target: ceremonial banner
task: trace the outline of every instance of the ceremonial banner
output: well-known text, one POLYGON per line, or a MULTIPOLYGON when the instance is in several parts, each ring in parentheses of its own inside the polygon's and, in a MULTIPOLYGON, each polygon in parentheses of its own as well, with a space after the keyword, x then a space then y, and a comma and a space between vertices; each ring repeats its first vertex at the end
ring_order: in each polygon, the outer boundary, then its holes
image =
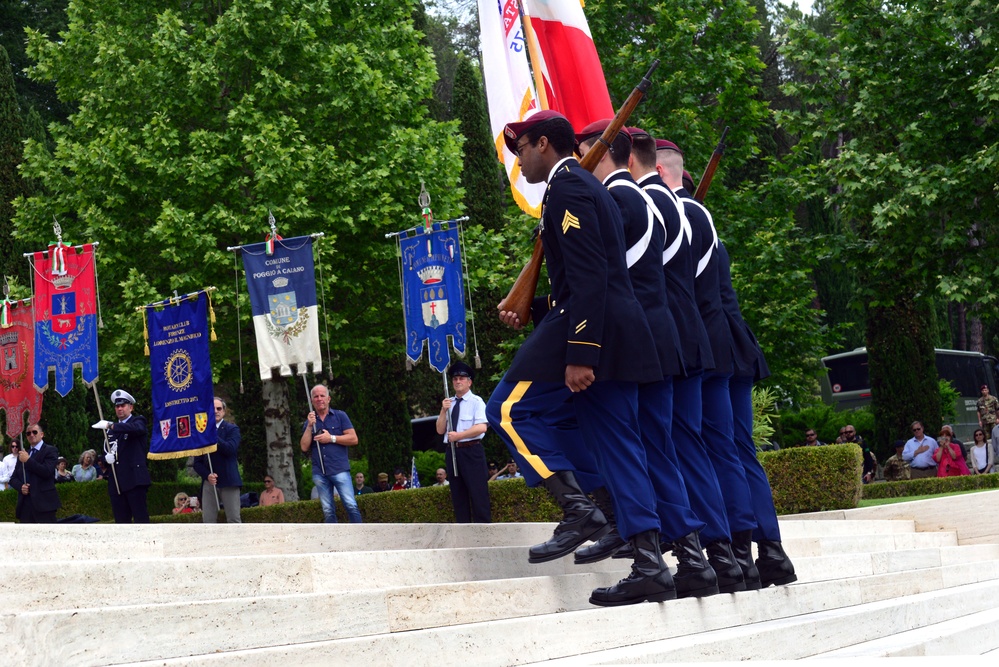
POLYGON ((577 131, 594 121, 613 117, 615 112, 610 99, 603 71, 583 10, 580 0, 523 0, 540 47, 542 63, 533 63, 535 69, 540 68, 544 77, 549 108, 565 115, 577 131))
POLYGON ((424 340, 428 340, 430 365, 439 372, 443 373, 451 361, 447 338, 451 336, 455 350, 463 356, 465 349, 465 303, 457 225, 444 230, 440 223, 434 223, 431 233, 419 227, 415 236, 400 239, 403 269, 403 301, 407 339, 407 356, 415 364, 423 354, 424 340))
POLYGON ((74 247, 59 243, 50 245, 47 251, 35 252, 32 257, 35 280, 33 301, 35 332, 34 384, 40 392, 48 388, 48 370, 55 370, 55 390, 65 397, 74 385, 73 368, 81 365, 84 382, 91 386, 98 378, 97 324, 94 255, 92 244, 74 247))
POLYGON ((288 239, 274 239, 273 254, 267 254, 267 243, 244 245, 242 251, 256 337, 260 375, 262 380, 271 379, 273 369, 278 368, 281 376, 291 376, 290 364, 297 364, 299 374, 305 374, 307 362, 312 364, 314 374, 323 370, 319 340, 318 312, 311 236, 304 236, 288 239))
POLYGON ((479 0, 480 43, 491 130, 499 160, 505 167, 515 201, 524 212, 535 217, 540 217, 541 202, 545 191, 545 183, 528 184, 522 175, 517 159, 505 144, 503 130, 507 123, 520 121, 539 110, 527 57, 527 48, 516 0, 479 0))
POLYGON ((186 457, 215 451, 217 441, 212 374, 210 359, 207 311, 207 295, 202 291, 179 300, 169 300, 161 311, 147 305, 153 409, 152 434, 148 459, 164 459, 186 457))
POLYGON ((4 311, 0 327, 0 407, 6 411, 6 432, 8 436, 15 437, 22 432, 25 426, 23 415, 28 412, 28 423, 35 423, 41 418, 42 394, 33 387, 29 370, 33 362, 34 330, 32 314, 26 301, 5 301, 1 305, 4 311))

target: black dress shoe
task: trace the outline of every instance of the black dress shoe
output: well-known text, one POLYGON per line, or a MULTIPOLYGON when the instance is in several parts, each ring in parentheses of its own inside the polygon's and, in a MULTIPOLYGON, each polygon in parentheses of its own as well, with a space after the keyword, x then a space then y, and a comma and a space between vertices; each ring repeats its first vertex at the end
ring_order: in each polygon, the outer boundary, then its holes
POLYGON ((590 540, 597 540, 608 532, 610 528, 602 512, 580 488, 571 471, 558 471, 541 483, 554 497, 564 512, 564 518, 557 526, 551 539, 544 543, 529 548, 529 563, 542 563, 561 558, 573 552, 582 544, 590 540))
POLYGON ((716 574, 720 593, 732 593, 746 590, 746 585, 743 575, 743 570, 735 560, 730 543, 726 541, 719 540, 706 545, 709 563, 716 574))
POLYGON ((627 543, 620 535, 617 529, 612 498, 606 487, 601 487, 593 491, 593 498, 607 520, 610 530, 596 542, 588 546, 579 548, 575 551, 574 564, 587 564, 601 561, 614 555, 617 550, 627 543))
POLYGON ((633 536, 630 541, 636 554, 630 575, 613 586, 594 589, 589 600, 591 604, 602 606, 618 606, 634 604, 646 601, 659 602, 675 599, 677 594, 670 572, 662 558, 659 543, 659 533, 654 529, 633 536))
POLYGON ((757 542, 759 554, 756 563, 759 573, 762 587, 785 585, 798 580, 793 565, 784 551, 780 542, 765 540, 757 542))
POLYGON ((705 557, 700 545, 698 533, 693 532, 672 543, 671 548, 672 555, 677 559, 677 571, 673 578, 678 598, 711 596, 719 593, 719 588, 717 576, 705 557))
POLYGON ((759 571, 753 559, 752 552, 752 530, 746 530, 733 533, 732 538, 732 551, 736 561, 742 569, 746 586, 746 590, 759 590, 762 586, 759 571))

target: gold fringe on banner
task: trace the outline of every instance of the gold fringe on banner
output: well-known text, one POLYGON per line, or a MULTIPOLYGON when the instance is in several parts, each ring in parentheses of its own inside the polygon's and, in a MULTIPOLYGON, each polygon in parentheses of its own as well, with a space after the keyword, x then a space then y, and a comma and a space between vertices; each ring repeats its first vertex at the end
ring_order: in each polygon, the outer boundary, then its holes
POLYGON ((209 313, 210 329, 210 341, 215 342, 217 338, 214 326, 216 322, 216 316, 214 311, 210 292, 206 290, 206 295, 208 302, 209 313))
POLYGON ((143 330, 143 334, 145 345, 144 352, 146 357, 150 356, 150 351, 148 341, 149 337, 147 323, 147 316, 146 311, 143 307, 142 312, 143 330))

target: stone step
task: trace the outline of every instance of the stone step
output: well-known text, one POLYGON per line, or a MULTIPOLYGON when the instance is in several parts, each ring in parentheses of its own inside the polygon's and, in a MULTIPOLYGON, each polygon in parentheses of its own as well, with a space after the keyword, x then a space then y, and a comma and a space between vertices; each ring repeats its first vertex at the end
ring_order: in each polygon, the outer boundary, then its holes
MULTIPOLYGON (((287 637, 277 645, 228 650, 213 645, 196 648, 194 637, 181 656, 150 658, 129 657, 130 664, 189 665, 227 665, 294 664, 298 667, 313 665, 423 662, 430 655, 435 665, 503 665, 547 662, 556 665, 661 663, 801 658, 828 651, 850 642, 867 641, 920 627, 931 618, 950 619, 991 609, 999 592, 999 562, 989 567, 991 579, 978 580, 968 566, 948 566, 916 587, 921 591, 899 598, 899 577, 889 575, 796 585, 695 600, 682 600, 609 609, 596 608, 485 622, 464 623, 443 627, 294 643, 287 637), (977 583, 953 584, 969 578, 977 583)), ((330 636, 339 618, 328 619, 330 636)))
MULTIPOLYGON (((22 586, 6 590, 5 595, 17 609, 27 610, 84 608, 92 605, 90 590, 77 584, 96 575, 102 582, 102 604, 113 606, 148 603, 355 590, 597 572, 613 572, 620 578, 628 572, 630 562, 611 559, 585 566, 576 566, 571 556, 545 564, 528 564, 524 546, 289 554, 53 561, 37 560, 21 577, 22 586)), ((981 545, 955 556, 946 536, 927 534, 790 539, 785 543, 802 582, 936 567, 955 561, 989 560, 999 555, 999 545, 981 545), (902 540, 907 548, 900 547, 895 540, 902 540), (929 545, 915 549, 916 543, 929 545)), ((675 569, 675 559, 666 553, 666 561, 675 569)), ((244 545, 248 552, 254 545, 244 545)))
MULTIPOLYGON (((169 602, 114 606, 106 593, 115 587, 106 585, 96 597, 91 593, 87 607, 31 611, 2 615, 2 640, 16 647, 57 646, 60 661, 69 664, 104 664, 123 654, 131 660, 163 659, 216 651, 228 651, 414 631, 476 623, 499 623, 572 611, 601 611, 587 603, 591 589, 615 582, 624 572, 589 573, 409 586, 374 590, 328 590, 302 593, 202 599, 176 598, 169 602), (162 628, 179 626, 179 632, 163 633, 162 628), (155 644, 144 640, 153 633, 159 637, 155 644)), ((890 553, 801 559, 799 569, 802 583, 809 581, 809 571, 822 572, 823 578, 781 589, 794 599, 804 595, 812 604, 821 599, 824 608, 857 603, 858 581, 863 591, 862 601, 893 598, 899 594, 898 570, 890 567, 874 574, 875 565, 907 560, 890 553)), ((999 579, 999 559, 975 564, 969 561, 945 567, 935 565, 920 573, 922 591, 963 584, 985 574, 999 579)), ((772 596, 775 589, 702 599, 694 612, 740 623, 741 608, 755 605, 757 595, 772 596)), ((213 594, 219 589, 208 580, 204 586, 213 594)), ((779 610, 768 610, 763 618, 771 618, 779 610)), ((668 603, 687 605, 690 600, 668 603)))
POLYGON ((922 627, 815 655, 814 657, 826 659, 846 659, 860 657, 892 657, 957 656, 980 655, 999 650, 999 609, 988 609, 956 618, 946 620, 922 627))
MULTIPOLYGON (((70 560, 241 555, 265 545, 270 554, 295 554, 352 551, 424 549, 431 548, 466 548, 501 545, 527 546, 547 540, 555 528, 555 523, 510 523, 506 524, 248 524, 234 525, 178 524, 116 525, 72 524, 36 525, 0 524, 0 558, 37 561, 44 560, 70 560)), ((781 528, 784 541, 820 537, 875 535, 885 539, 889 536, 914 532, 914 521, 849 521, 781 520, 781 528)))

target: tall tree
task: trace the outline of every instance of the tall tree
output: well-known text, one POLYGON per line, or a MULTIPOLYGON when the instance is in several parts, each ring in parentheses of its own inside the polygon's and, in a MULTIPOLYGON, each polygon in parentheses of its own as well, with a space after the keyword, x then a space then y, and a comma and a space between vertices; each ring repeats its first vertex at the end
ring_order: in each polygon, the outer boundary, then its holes
MULTIPOLYGON (((68 27, 57 42, 31 31, 28 51, 39 63, 30 71, 35 80, 57 82, 61 101, 80 106, 68 126, 55 128, 55 151, 29 141, 24 172, 44 185, 44 192, 19 201, 15 224, 20 236, 35 243, 47 241, 52 215, 58 216, 70 241, 100 240, 98 261, 105 306, 100 360, 105 381, 148 389, 150 371, 142 353, 142 326, 134 307, 169 294, 215 284, 219 340, 211 349, 216 378, 233 389, 239 373, 237 299, 244 319, 249 311, 227 246, 262 240, 269 209, 274 213, 282 236, 326 232, 316 251, 327 316, 329 374, 334 384, 355 378, 367 358, 388 356, 401 346, 397 309, 397 273, 392 247, 383 234, 409 225, 421 177, 437 189, 442 208, 460 212, 460 142, 453 125, 430 121, 425 106, 435 80, 432 58, 412 26, 412 2, 359 4, 342 0, 286 0, 278 9, 268 0, 120 3, 74 0, 68 6, 68 27)), ((380 396, 380 409, 356 425, 363 444, 395 446, 397 431, 408 426, 406 405, 398 395, 380 396)), ((287 458, 297 445, 296 428, 268 432, 268 447, 282 441, 287 458)), ((294 489, 293 466, 281 464, 281 486, 294 489)), ((299 402, 273 406, 280 415, 308 408, 299 402)), ((252 374, 253 358, 243 360, 252 374)))
POLYGON ((824 7, 836 27, 826 35, 801 22, 792 27, 783 55, 810 78, 787 84, 788 93, 802 99, 801 109, 785 113, 781 122, 802 139, 796 149, 797 179, 806 195, 825 198, 830 213, 854 230, 856 241, 842 259, 859 278, 858 300, 864 307, 877 441, 883 445, 903 435, 914 418, 924 419, 930 428, 940 424, 940 407, 932 349, 938 339, 932 301, 940 297, 993 307, 999 295, 987 287, 998 277, 995 191, 999 129, 996 120, 998 50, 994 37, 999 17, 989 3, 923 0, 887 4, 868 0, 829 0, 824 7))
POLYGON ((13 200, 24 193, 24 186, 17 169, 22 159, 23 125, 9 59, 6 50, 0 45, 0 276, 12 276, 23 263, 18 256, 17 247, 12 234, 12 222, 14 215, 13 200))
POLYGON ((828 340, 828 331, 820 326, 810 274, 800 260, 807 250, 795 228, 793 193, 771 180, 770 162, 778 158, 766 102, 760 92, 765 65, 759 51, 765 31, 753 3, 742 0, 590 0, 585 9, 615 105, 622 102, 655 57, 663 62, 647 95, 630 124, 640 125, 660 138, 672 139, 684 149, 687 168, 698 179, 724 127, 730 126, 726 152, 707 199, 721 239, 726 242, 733 260, 733 280, 741 298, 745 317, 756 332, 774 375, 771 381, 788 398, 800 401, 814 400, 818 362, 828 340))
POLYGON ((59 32, 65 29, 67 24, 66 9, 69 0, 10 0, 0 3, 0 46, 6 49, 13 68, 15 87, 23 109, 35 109, 46 123, 64 121, 72 111, 73 106, 58 99, 54 82, 37 80, 29 77, 26 71, 33 63, 26 50, 26 29, 32 29, 53 39, 57 39, 59 32))

